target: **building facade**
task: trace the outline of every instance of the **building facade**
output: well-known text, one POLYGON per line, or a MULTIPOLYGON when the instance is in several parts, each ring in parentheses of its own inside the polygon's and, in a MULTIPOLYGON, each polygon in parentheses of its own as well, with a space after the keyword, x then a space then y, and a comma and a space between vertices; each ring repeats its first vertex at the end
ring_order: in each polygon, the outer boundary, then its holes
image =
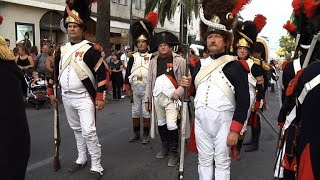
MULTIPOLYGON (((29 34, 29 39, 33 45, 40 47, 45 42, 49 40, 52 44, 65 43, 68 41, 67 35, 60 30, 60 22, 63 17, 63 13, 65 8, 65 0, 0 0, 0 15, 4 17, 4 21, 0 28, 0 34, 4 37, 10 39, 11 43, 11 49, 15 47, 16 43, 22 42, 26 33, 29 34)), ((132 19, 144 18, 145 0, 110 0, 111 19, 110 26, 111 37, 110 38, 110 42, 114 49, 122 50, 128 43, 130 24, 130 8, 132 2, 132 19)), ((179 34, 179 12, 177 12, 174 18, 166 21, 162 28, 158 23, 157 32, 167 30, 172 32, 178 36, 179 34)), ((88 26, 87 38, 92 41, 95 42, 97 7, 96 2, 92 7, 92 16, 88 26)))

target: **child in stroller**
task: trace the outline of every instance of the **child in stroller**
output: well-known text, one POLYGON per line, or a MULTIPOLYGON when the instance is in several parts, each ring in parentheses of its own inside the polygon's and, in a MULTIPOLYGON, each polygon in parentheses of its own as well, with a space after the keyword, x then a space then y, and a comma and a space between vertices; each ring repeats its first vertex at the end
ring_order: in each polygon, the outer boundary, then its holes
POLYGON ((28 85, 28 89, 26 99, 27 102, 34 105, 38 111, 41 105, 43 105, 47 102, 49 102, 48 99, 47 92, 46 94, 47 82, 45 78, 46 77, 41 77, 37 71, 32 71, 32 75, 31 77, 29 73, 25 73, 25 78, 28 85))

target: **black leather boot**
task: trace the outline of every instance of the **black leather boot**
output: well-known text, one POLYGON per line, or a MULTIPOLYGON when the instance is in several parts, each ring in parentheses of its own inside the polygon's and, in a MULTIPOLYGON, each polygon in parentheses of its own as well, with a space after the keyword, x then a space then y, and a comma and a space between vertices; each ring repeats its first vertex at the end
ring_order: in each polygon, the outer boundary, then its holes
POLYGON ((169 149, 170 149, 169 153, 169 157, 168 166, 173 167, 177 166, 178 160, 178 146, 179 142, 178 129, 174 130, 170 130, 168 131, 169 133, 169 149))
POLYGON ((160 138, 162 143, 162 147, 161 151, 155 156, 159 159, 162 159, 166 157, 167 155, 168 157, 169 150, 168 133, 167 126, 165 125, 161 126, 158 126, 158 130, 160 135, 160 138))
POLYGON ((251 139, 249 141, 243 142, 243 145, 247 146, 248 145, 252 145, 252 142, 254 137, 255 131, 255 129, 252 124, 251 129, 251 139))
POLYGON ((143 120, 144 128, 143 135, 142 144, 148 144, 148 143, 150 139, 149 133, 150 131, 150 118, 144 118, 143 120))
POLYGON ((251 146, 246 149, 245 152, 250 152, 257 151, 259 148, 259 142, 261 130, 261 124, 259 116, 257 120, 257 125, 254 129, 254 135, 253 140, 251 146))
POLYGON ((140 118, 132 118, 133 126, 134 133, 133 138, 132 136, 129 140, 129 142, 135 142, 139 140, 140 138, 140 118))

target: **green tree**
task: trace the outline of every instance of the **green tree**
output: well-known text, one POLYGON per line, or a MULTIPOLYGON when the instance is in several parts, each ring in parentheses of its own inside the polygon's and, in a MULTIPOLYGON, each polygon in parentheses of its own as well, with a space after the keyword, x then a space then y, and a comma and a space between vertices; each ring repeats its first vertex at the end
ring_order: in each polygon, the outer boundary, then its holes
POLYGON ((100 44, 101 44, 107 57, 108 56, 110 55, 110 18, 111 20, 110 11, 110 0, 100 0, 98 1, 97 2, 97 18, 96 37, 96 41, 100 44))
POLYGON ((157 8, 158 12, 159 21, 162 26, 163 26, 166 19, 170 19, 174 17, 174 15, 178 7, 182 8, 181 9, 180 18, 180 40, 182 43, 186 43, 187 35, 187 21, 191 19, 193 14, 194 13, 196 17, 199 15, 198 0, 147 0, 146 3, 145 15, 154 10, 157 8))
POLYGON ((295 50, 295 39, 289 35, 287 34, 288 35, 284 35, 280 38, 279 43, 280 47, 277 52, 279 56, 283 57, 287 60, 289 60, 291 59, 293 55, 292 52, 296 51, 295 50))

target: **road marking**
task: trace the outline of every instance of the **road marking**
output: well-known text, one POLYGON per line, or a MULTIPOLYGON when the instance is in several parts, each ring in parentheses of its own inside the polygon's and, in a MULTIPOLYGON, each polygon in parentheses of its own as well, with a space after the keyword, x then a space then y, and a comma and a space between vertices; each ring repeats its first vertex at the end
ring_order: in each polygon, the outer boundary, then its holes
MULTIPOLYGON (((34 170, 39 168, 43 166, 51 163, 53 164, 53 161, 54 157, 52 156, 37 162, 30 165, 28 165, 27 169, 27 173, 31 171, 35 171, 34 170)), ((60 154, 60 159, 61 161, 62 157, 60 154)))

